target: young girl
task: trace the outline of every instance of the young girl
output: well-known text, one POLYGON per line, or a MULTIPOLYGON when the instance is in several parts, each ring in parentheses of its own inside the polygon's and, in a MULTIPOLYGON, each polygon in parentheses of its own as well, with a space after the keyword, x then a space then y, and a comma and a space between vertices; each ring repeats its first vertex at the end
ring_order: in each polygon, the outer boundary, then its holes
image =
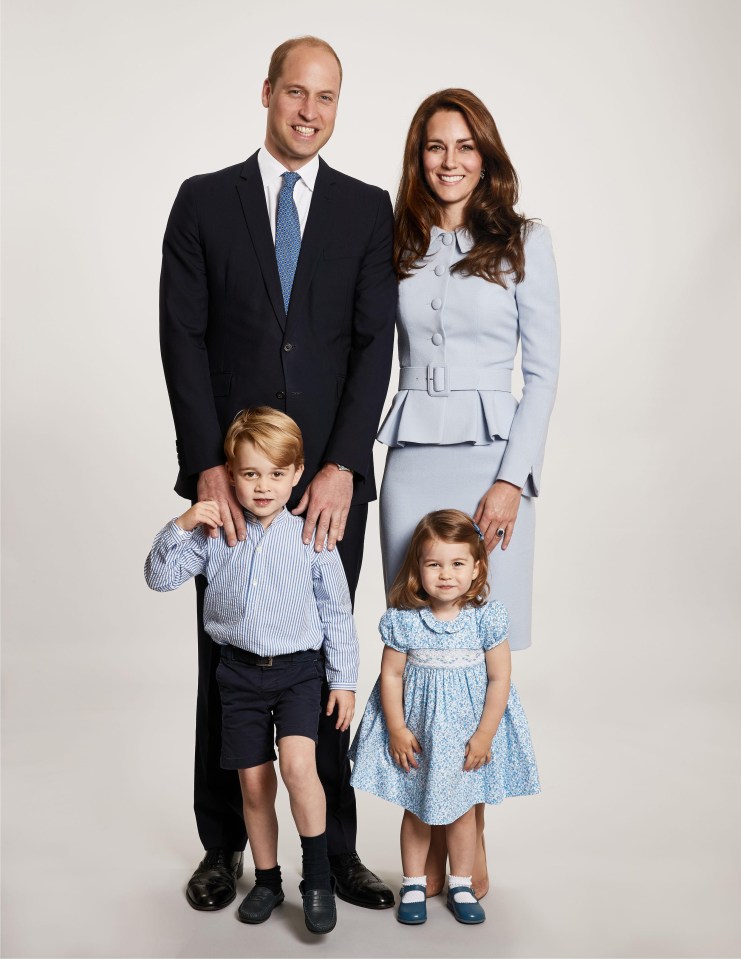
POLYGON ((402 566, 389 594, 390 607, 379 622, 384 645, 380 679, 371 695, 350 752, 354 765, 351 784, 405 808, 401 829, 403 880, 397 917, 401 923, 418 924, 426 921, 426 877, 423 873, 429 845, 431 825, 446 825, 450 870, 447 905, 459 923, 483 923, 486 914, 472 893, 471 877, 476 847, 475 804, 499 804, 505 797, 539 793, 539 781, 527 721, 510 676, 510 653, 507 641, 508 615, 501 602, 486 602, 488 557, 479 528, 460 510, 442 510, 427 514, 417 525, 402 566))

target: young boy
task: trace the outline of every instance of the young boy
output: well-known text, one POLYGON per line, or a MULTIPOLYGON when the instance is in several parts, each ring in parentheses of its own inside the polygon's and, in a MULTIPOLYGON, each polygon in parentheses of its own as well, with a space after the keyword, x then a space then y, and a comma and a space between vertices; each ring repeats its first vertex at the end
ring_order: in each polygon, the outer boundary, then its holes
POLYGON ((214 538, 208 533, 221 524, 215 501, 198 502, 159 532, 144 567, 147 585, 161 592, 175 589, 191 577, 202 573, 208 581, 204 604, 204 624, 211 638, 222 646, 217 676, 222 703, 222 767, 239 771, 247 833, 255 865, 256 884, 239 907, 239 919, 252 924, 265 921, 284 898, 277 856, 276 781, 274 739, 279 747, 279 763, 303 850, 303 881, 300 886, 307 929, 318 934, 330 932, 337 921, 327 853, 325 797, 316 769, 315 749, 325 666, 329 688, 328 715, 336 708, 338 728, 347 729, 353 717, 358 666, 358 646, 345 575, 337 551, 317 551, 302 542, 303 519, 290 515, 285 506, 304 469, 303 441, 298 426, 289 416, 265 406, 239 412, 224 439, 228 471, 237 498, 246 511, 247 539, 229 548, 223 535, 214 538))

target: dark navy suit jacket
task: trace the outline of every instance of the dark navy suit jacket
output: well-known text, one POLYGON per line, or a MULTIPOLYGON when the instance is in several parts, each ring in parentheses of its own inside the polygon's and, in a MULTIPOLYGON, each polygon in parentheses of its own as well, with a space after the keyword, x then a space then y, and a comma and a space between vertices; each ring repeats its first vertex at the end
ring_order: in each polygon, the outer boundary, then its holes
POLYGON ((304 434, 306 470, 292 503, 324 462, 338 462, 355 470, 353 504, 375 499, 372 448, 390 376, 398 287, 392 267, 392 209, 388 193, 333 170, 321 158, 287 314, 284 307, 263 186, 255 154, 242 164, 185 180, 175 200, 164 237, 160 295, 160 339, 164 369, 175 425, 179 471, 175 490, 194 499, 199 472, 224 462, 223 437, 235 414, 244 407, 268 405, 286 412, 295 419, 304 434))

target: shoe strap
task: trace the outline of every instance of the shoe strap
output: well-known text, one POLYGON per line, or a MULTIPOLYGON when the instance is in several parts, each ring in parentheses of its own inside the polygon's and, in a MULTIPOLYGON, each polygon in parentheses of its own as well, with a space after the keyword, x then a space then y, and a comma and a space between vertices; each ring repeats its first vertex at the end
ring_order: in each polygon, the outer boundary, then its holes
POLYGON ((402 896, 410 891, 415 891, 426 892, 426 885, 412 884, 414 885, 404 885, 401 887, 399 895, 402 896))
POLYGON ((448 895, 452 896, 460 892, 467 892, 473 895, 472 886, 457 886, 448 889, 448 895))

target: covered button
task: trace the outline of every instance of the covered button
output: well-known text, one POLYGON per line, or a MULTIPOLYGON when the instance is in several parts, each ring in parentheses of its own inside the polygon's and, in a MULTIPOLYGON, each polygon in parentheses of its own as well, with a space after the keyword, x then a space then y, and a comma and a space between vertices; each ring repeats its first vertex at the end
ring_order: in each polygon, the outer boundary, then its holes
POLYGON ((440 310, 442 305, 442 300, 436 296, 431 302, 431 306, 433 310, 440 310))
POLYGON ((443 337, 441 333, 436 332, 432 337, 432 343, 437 346, 443 343, 443 337))

